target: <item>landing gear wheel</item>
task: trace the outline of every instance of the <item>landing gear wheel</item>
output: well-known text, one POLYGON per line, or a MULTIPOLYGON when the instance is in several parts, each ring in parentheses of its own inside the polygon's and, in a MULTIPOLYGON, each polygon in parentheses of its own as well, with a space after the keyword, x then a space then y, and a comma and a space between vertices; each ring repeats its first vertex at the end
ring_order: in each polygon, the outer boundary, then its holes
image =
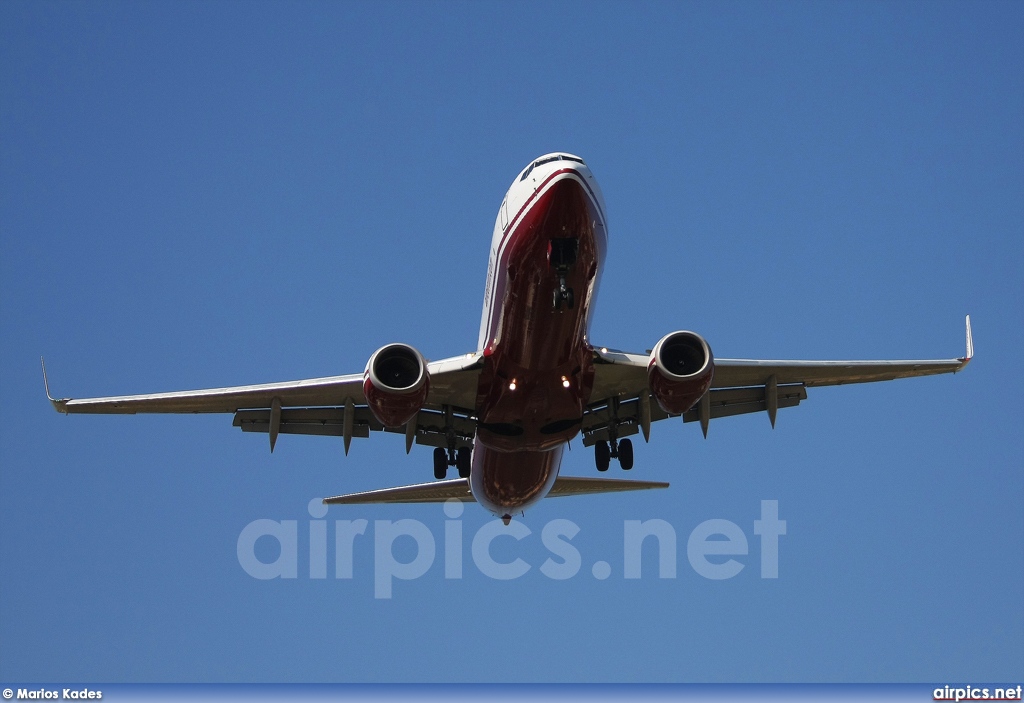
POLYGON ((462 447, 457 450, 456 464, 460 478, 469 478, 471 469, 471 450, 467 447, 462 447))
POLYGON ((434 471, 434 478, 440 480, 446 478, 448 463, 447 454, 444 448, 439 447, 434 449, 433 457, 434 471))
POLYGON ((572 288, 568 288, 563 296, 566 302, 567 308, 571 310, 574 308, 574 294, 572 288))
POLYGON ((553 308, 555 311, 559 311, 561 307, 562 298, 560 290, 555 289, 553 293, 553 308))
POLYGON ((622 439, 619 443, 618 451, 619 457, 618 457, 621 468, 628 471, 633 468, 634 462, 633 447, 630 439, 622 439))
POLYGON ((610 465, 610 450, 607 442, 600 441, 595 444, 595 460, 598 471, 603 472, 607 471, 610 465))

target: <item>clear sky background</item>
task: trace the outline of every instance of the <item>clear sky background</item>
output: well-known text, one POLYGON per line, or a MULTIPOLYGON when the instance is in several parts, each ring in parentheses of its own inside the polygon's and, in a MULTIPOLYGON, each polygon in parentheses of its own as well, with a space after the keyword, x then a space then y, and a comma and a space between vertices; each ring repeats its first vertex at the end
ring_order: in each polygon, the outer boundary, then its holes
MULTIPOLYGON (((0 2, 0 677, 9 681, 1017 681, 1024 670, 1024 43, 1024 3, 453 3, 24 2, 0 2), (706 441, 695 424, 658 423, 629 477, 672 482, 666 492, 547 500, 524 517, 532 536, 493 543, 496 560, 527 560, 531 571, 515 581, 492 581, 473 567, 468 540, 492 517, 467 505, 464 579, 443 578, 441 506, 332 507, 326 520, 367 518, 368 534, 357 541, 353 580, 308 578, 307 503, 318 496, 431 480, 429 448, 405 456, 400 435, 355 441, 347 458, 338 438, 282 436, 272 456, 265 435, 242 434, 227 416, 59 416, 45 400, 38 358, 45 355, 54 394, 81 397, 276 381, 360 371, 378 346, 404 340, 434 359, 474 350, 494 215, 510 182, 532 158, 557 149, 585 157, 604 190, 610 224, 609 253, 590 336, 597 343, 642 352, 675 328, 699 330, 721 358, 950 358, 964 354, 963 315, 971 313, 978 356, 963 375, 814 390, 799 408, 780 411, 774 432, 763 414, 714 421, 706 441), (438 539, 438 559, 422 579, 396 582, 391 600, 374 599, 373 520, 423 521, 438 539), (298 579, 263 581, 248 576, 235 557, 239 532, 254 519, 298 520, 298 579), (709 518, 734 521, 750 541, 742 572, 724 582, 704 579, 686 561, 690 531, 709 518), (656 519, 670 522, 679 537, 677 578, 659 579, 654 544, 645 545, 642 579, 623 578, 623 521, 656 519), (575 521, 583 568, 565 582, 544 577, 541 528, 555 518, 575 521), (780 539, 779 579, 761 579, 754 524, 762 500, 776 500, 789 532, 780 539), (590 574, 598 559, 613 566, 607 581, 590 574)), ((592 455, 575 440, 561 471, 595 476, 592 455)), ((272 561, 277 547, 263 539, 257 553, 272 561)), ((415 552, 407 539, 394 545, 401 560, 415 552)))

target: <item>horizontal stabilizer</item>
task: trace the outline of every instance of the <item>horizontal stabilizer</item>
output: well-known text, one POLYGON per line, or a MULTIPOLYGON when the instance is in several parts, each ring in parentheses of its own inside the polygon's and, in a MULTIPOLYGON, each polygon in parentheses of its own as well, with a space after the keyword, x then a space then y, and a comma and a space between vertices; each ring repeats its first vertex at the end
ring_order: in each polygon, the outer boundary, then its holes
POLYGON ((559 476, 547 497, 605 493, 668 488, 670 484, 666 482, 582 477, 565 477, 559 476))
POLYGON ((465 501, 474 501, 467 479, 460 478, 369 491, 330 497, 323 500, 323 504, 365 504, 388 503, 439 503, 453 498, 465 501))
MULTIPOLYGON (((322 500, 326 504, 427 503, 438 503, 453 498, 465 501, 474 501, 467 479, 460 478, 363 492, 331 497, 322 500)), ((548 496, 552 497, 666 488, 670 485, 664 482, 580 477, 558 477, 548 496)))

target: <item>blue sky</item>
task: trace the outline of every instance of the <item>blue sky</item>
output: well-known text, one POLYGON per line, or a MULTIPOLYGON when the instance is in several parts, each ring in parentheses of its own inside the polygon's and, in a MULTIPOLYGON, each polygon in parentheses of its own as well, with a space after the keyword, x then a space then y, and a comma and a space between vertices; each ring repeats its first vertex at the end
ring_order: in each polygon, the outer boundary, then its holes
MULTIPOLYGON (((100 3, 4 2, 0 12, 0 679, 14 681, 968 681, 1016 679, 1024 668, 1024 394, 1020 350, 1024 345, 1024 7, 1019 3, 100 3), (963 315, 972 314, 978 358, 961 375, 811 391, 801 407, 780 411, 776 430, 760 415, 713 421, 707 441, 694 426, 661 422, 637 449, 633 478, 671 481, 667 492, 545 501, 524 518, 531 536, 493 542, 494 559, 531 564, 521 579, 494 581, 473 567, 468 542, 491 518, 471 505, 460 518, 466 538, 463 579, 444 579, 441 506, 332 507, 325 520, 368 520, 367 535, 356 540, 352 580, 308 578, 308 502, 319 496, 430 480, 429 449, 405 455, 398 435, 356 442, 346 458, 339 439, 283 436, 271 456, 265 436, 240 433, 226 416, 60 417, 45 402, 37 360, 45 354, 54 393, 80 397, 263 382, 361 371, 370 353, 387 342, 406 341, 433 359, 471 351, 476 342, 489 239, 497 207, 512 178, 534 157, 557 149, 584 156, 603 188, 610 222, 609 253, 591 333, 594 342, 642 352, 675 328, 699 330, 721 358, 947 358, 963 354, 963 315), (421 579, 395 582, 392 599, 374 599, 374 520, 420 520, 438 540, 438 559, 421 579), (256 519, 298 522, 298 578, 263 581, 248 576, 235 555, 241 530, 256 519), (712 518, 737 524, 750 544, 737 577, 710 581, 690 567, 685 546, 693 529, 712 518), (677 533, 677 577, 660 580, 654 543, 644 545, 642 579, 623 578, 624 521, 662 519, 677 533), (556 518, 575 522, 582 570, 561 582, 542 575, 542 528, 556 518), (756 520, 763 500, 777 500, 788 533, 779 540, 779 579, 760 579, 756 520), (612 565, 606 581, 591 576, 598 560, 612 565)), ((561 471, 593 476, 592 456, 575 441, 561 471)), ((413 541, 395 542, 396 559, 412 559, 413 541)), ((277 548, 264 538, 256 554, 273 561, 277 548)))

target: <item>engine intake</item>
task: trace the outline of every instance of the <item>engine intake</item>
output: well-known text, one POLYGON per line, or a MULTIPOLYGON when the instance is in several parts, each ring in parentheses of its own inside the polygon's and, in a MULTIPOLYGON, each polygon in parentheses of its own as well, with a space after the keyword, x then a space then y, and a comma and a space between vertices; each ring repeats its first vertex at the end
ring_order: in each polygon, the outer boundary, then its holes
POLYGON ((364 374, 363 391, 369 408, 378 421, 387 427, 398 427, 404 425, 416 415, 425 403, 429 389, 429 380, 425 358, 414 348, 405 344, 396 343, 387 345, 377 350, 369 359, 364 374))
POLYGON ((694 406, 710 387, 714 372, 713 354, 707 342, 698 334, 688 331, 676 331, 662 338, 653 349, 648 368, 648 377, 651 394, 664 411, 674 414, 682 414, 694 406))

